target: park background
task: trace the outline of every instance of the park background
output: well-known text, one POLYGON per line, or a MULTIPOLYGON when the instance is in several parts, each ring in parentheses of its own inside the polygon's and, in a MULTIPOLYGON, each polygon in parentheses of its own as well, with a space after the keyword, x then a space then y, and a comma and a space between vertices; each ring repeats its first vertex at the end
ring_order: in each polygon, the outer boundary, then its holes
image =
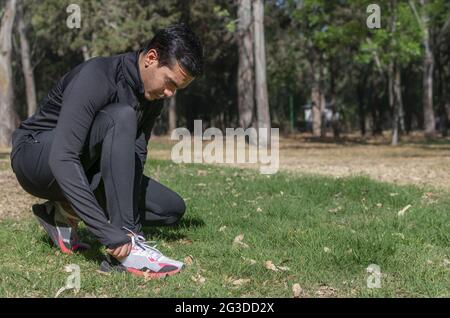
POLYGON ((443 0, 386 0, 380 1, 346 0, 254 0, 218 1, 208 0, 123 1, 0 0, 0 61, 0 247, 1 257, 0 296, 52 297, 65 281, 64 265, 79 263, 84 279, 78 295, 91 297, 112 296, 186 297, 199 296, 352 297, 363 296, 414 297, 450 297, 450 217, 448 211, 450 200, 450 149, 448 133, 450 114, 450 2, 443 0), (177 228, 148 228, 149 237, 158 242, 162 251, 190 264, 182 274, 163 282, 145 281, 122 275, 103 276, 97 272, 99 259, 98 253, 70 256, 58 255, 31 217, 30 204, 42 201, 25 193, 16 181, 9 162, 10 136, 20 121, 32 115, 57 79, 76 65, 92 57, 113 55, 143 47, 157 29, 181 22, 189 24, 201 37, 205 51, 205 74, 169 100, 153 132, 145 173, 172 187, 185 198, 188 208, 186 216, 177 228), (270 127, 280 129, 280 173, 263 177, 251 165, 227 168, 223 165, 175 164, 169 160, 173 142, 169 137, 174 128, 185 127, 192 131, 195 119, 202 119, 205 128, 270 127), (381 267, 381 288, 367 288, 367 268, 372 263, 381 267), (81 28, 69 28, 72 11, 65 10, 73 3, 81 9, 81 28), (380 27, 369 28, 377 21, 373 14, 379 12, 380 27), (17 247, 10 253, 12 241, 17 247))

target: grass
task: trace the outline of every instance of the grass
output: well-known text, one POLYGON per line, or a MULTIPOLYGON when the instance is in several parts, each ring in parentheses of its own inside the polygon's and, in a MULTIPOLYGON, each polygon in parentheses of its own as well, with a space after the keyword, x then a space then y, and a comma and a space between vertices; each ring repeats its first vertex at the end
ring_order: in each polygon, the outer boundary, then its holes
MULTIPOLYGON (((168 161, 152 161, 147 163, 146 174, 153 176, 185 197, 188 208, 185 218, 178 227, 147 228, 148 238, 157 241, 162 252, 179 260, 191 255, 194 262, 178 275, 157 281, 144 279, 125 274, 104 275, 97 272, 101 258, 102 249, 85 230, 85 237, 95 248, 87 253, 68 256, 60 254, 49 242, 35 220, 30 216, 20 221, 4 220, 0 222, 0 297, 54 297, 58 289, 64 286, 68 275, 63 268, 69 264, 79 264, 81 271, 81 288, 77 296, 86 297, 293 297, 292 284, 300 284, 304 297, 330 296, 337 297, 450 297, 450 264, 450 218, 449 214, 450 196, 446 193, 427 193, 428 190, 412 186, 397 186, 373 181, 365 177, 335 179, 323 177, 280 173, 269 176, 259 175, 257 171, 198 165, 176 165, 168 161), (368 275, 365 269, 371 264, 379 265, 382 273, 380 289, 368 289, 366 283, 368 275), (248 248, 233 245, 233 240, 242 233, 248 248), (286 267, 289 269, 274 271, 266 268, 265 261, 271 261, 277 267, 286 267), (412 205, 402 218, 396 214, 407 205, 412 205), (239 286, 237 279, 247 279, 239 286), (202 277, 206 280, 202 284, 198 279, 202 277)), ((75 296, 74 291, 65 291, 60 297, 75 296)))

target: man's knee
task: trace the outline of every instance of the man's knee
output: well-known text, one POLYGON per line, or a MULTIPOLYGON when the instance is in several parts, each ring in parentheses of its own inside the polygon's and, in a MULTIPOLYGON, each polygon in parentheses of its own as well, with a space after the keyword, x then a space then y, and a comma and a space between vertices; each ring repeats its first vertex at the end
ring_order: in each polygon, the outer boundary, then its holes
POLYGON ((184 200, 179 196, 175 192, 174 195, 170 200, 168 204, 160 206, 154 211, 151 210, 143 211, 142 220, 144 225, 155 226, 163 225, 167 226, 176 225, 181 219, 185 213, 186 207, 184 200))
POLYGON ((115 126, 117 125, 126 127, 130 127, 134 124, 136 124, 136 113, 134 109, 129 105, 125 103, 114 103, 108 105, 99 112, 104 113, 111 119, 115 126))
POLYGON ((186 209, 185 201, 177 194, 175 192, 173 197, 170 201, 170 204, 164 209, 166 210, 164 214, 166 217, 164 223, 167 225, 176 225, 181 219, 185 213, 186 209))
POLYGON ((170 215, 173 217, 174 221, 173 223, 175 224, 179 222, 185 213, 186 209, 186 205, 184 200, 178 195, 176 195, 176 199, 174 199, 173 204, 171 207, 171 210, 169 214, 170 215))

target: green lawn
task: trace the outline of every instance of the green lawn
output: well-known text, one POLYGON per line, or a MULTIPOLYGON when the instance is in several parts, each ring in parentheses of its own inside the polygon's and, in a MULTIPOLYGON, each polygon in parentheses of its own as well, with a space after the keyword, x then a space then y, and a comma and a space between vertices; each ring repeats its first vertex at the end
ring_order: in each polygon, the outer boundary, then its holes
MULTIPOLYGON (((450 194, 411 187, 402 187, 373 181, 362 177, 336 179, 280 173, 270 176, 259 175, 257 171, 197 165, 176 165, 168 161, 152 161, 147 163, 146 174, 155 176, 186 198, 188 209, 183 222, 176 228, 147 228, 149 239, 156 240, 161 251, 171 257, 182 260, 191 255, 193 262, 181 273, 163 280, 146 280, 126 274, 103 275, 97 272, 101 258, 101 248, 85 230, 86 239, 96 246, 90 253, 69 256, 63 255, 51 246, 35 220, 30 216, 20 221, 4 220, 0 222, 0 296, 53 297, 64 284, 68 275, 63 268, 69 264, 78 264, 81 269, 81 289, 77 296, 122 297, 293 297, 292 284, 299 284, 305 297, 331 296, 338 297, 450 297, 450 194), (380 289, 369 289, 366 285, 367 275, 366 268, 371 264, 379 265, 382 273, 380 289), (233 244, 234 238, 244 234, 242 244, 233 244), (266 268, 266 261, 271 261, 278 271, 266 268), (398 212, 408 205, 412 206, 399 218, 398 212)), ((73 291, 66 291, 59 297, 74 296, 73 291)))

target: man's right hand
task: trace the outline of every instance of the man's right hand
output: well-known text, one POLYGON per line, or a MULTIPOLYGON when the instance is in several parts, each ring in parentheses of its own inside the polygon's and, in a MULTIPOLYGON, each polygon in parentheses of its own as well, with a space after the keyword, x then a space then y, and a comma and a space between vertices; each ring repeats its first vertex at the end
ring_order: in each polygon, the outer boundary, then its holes
POLYGON ((131 243, 126 243, 128 244, 125 244, 113 249, 106 249, 106 252, 115 258, 119 260, 129 255, 131 251, 132 246, 131 243))

